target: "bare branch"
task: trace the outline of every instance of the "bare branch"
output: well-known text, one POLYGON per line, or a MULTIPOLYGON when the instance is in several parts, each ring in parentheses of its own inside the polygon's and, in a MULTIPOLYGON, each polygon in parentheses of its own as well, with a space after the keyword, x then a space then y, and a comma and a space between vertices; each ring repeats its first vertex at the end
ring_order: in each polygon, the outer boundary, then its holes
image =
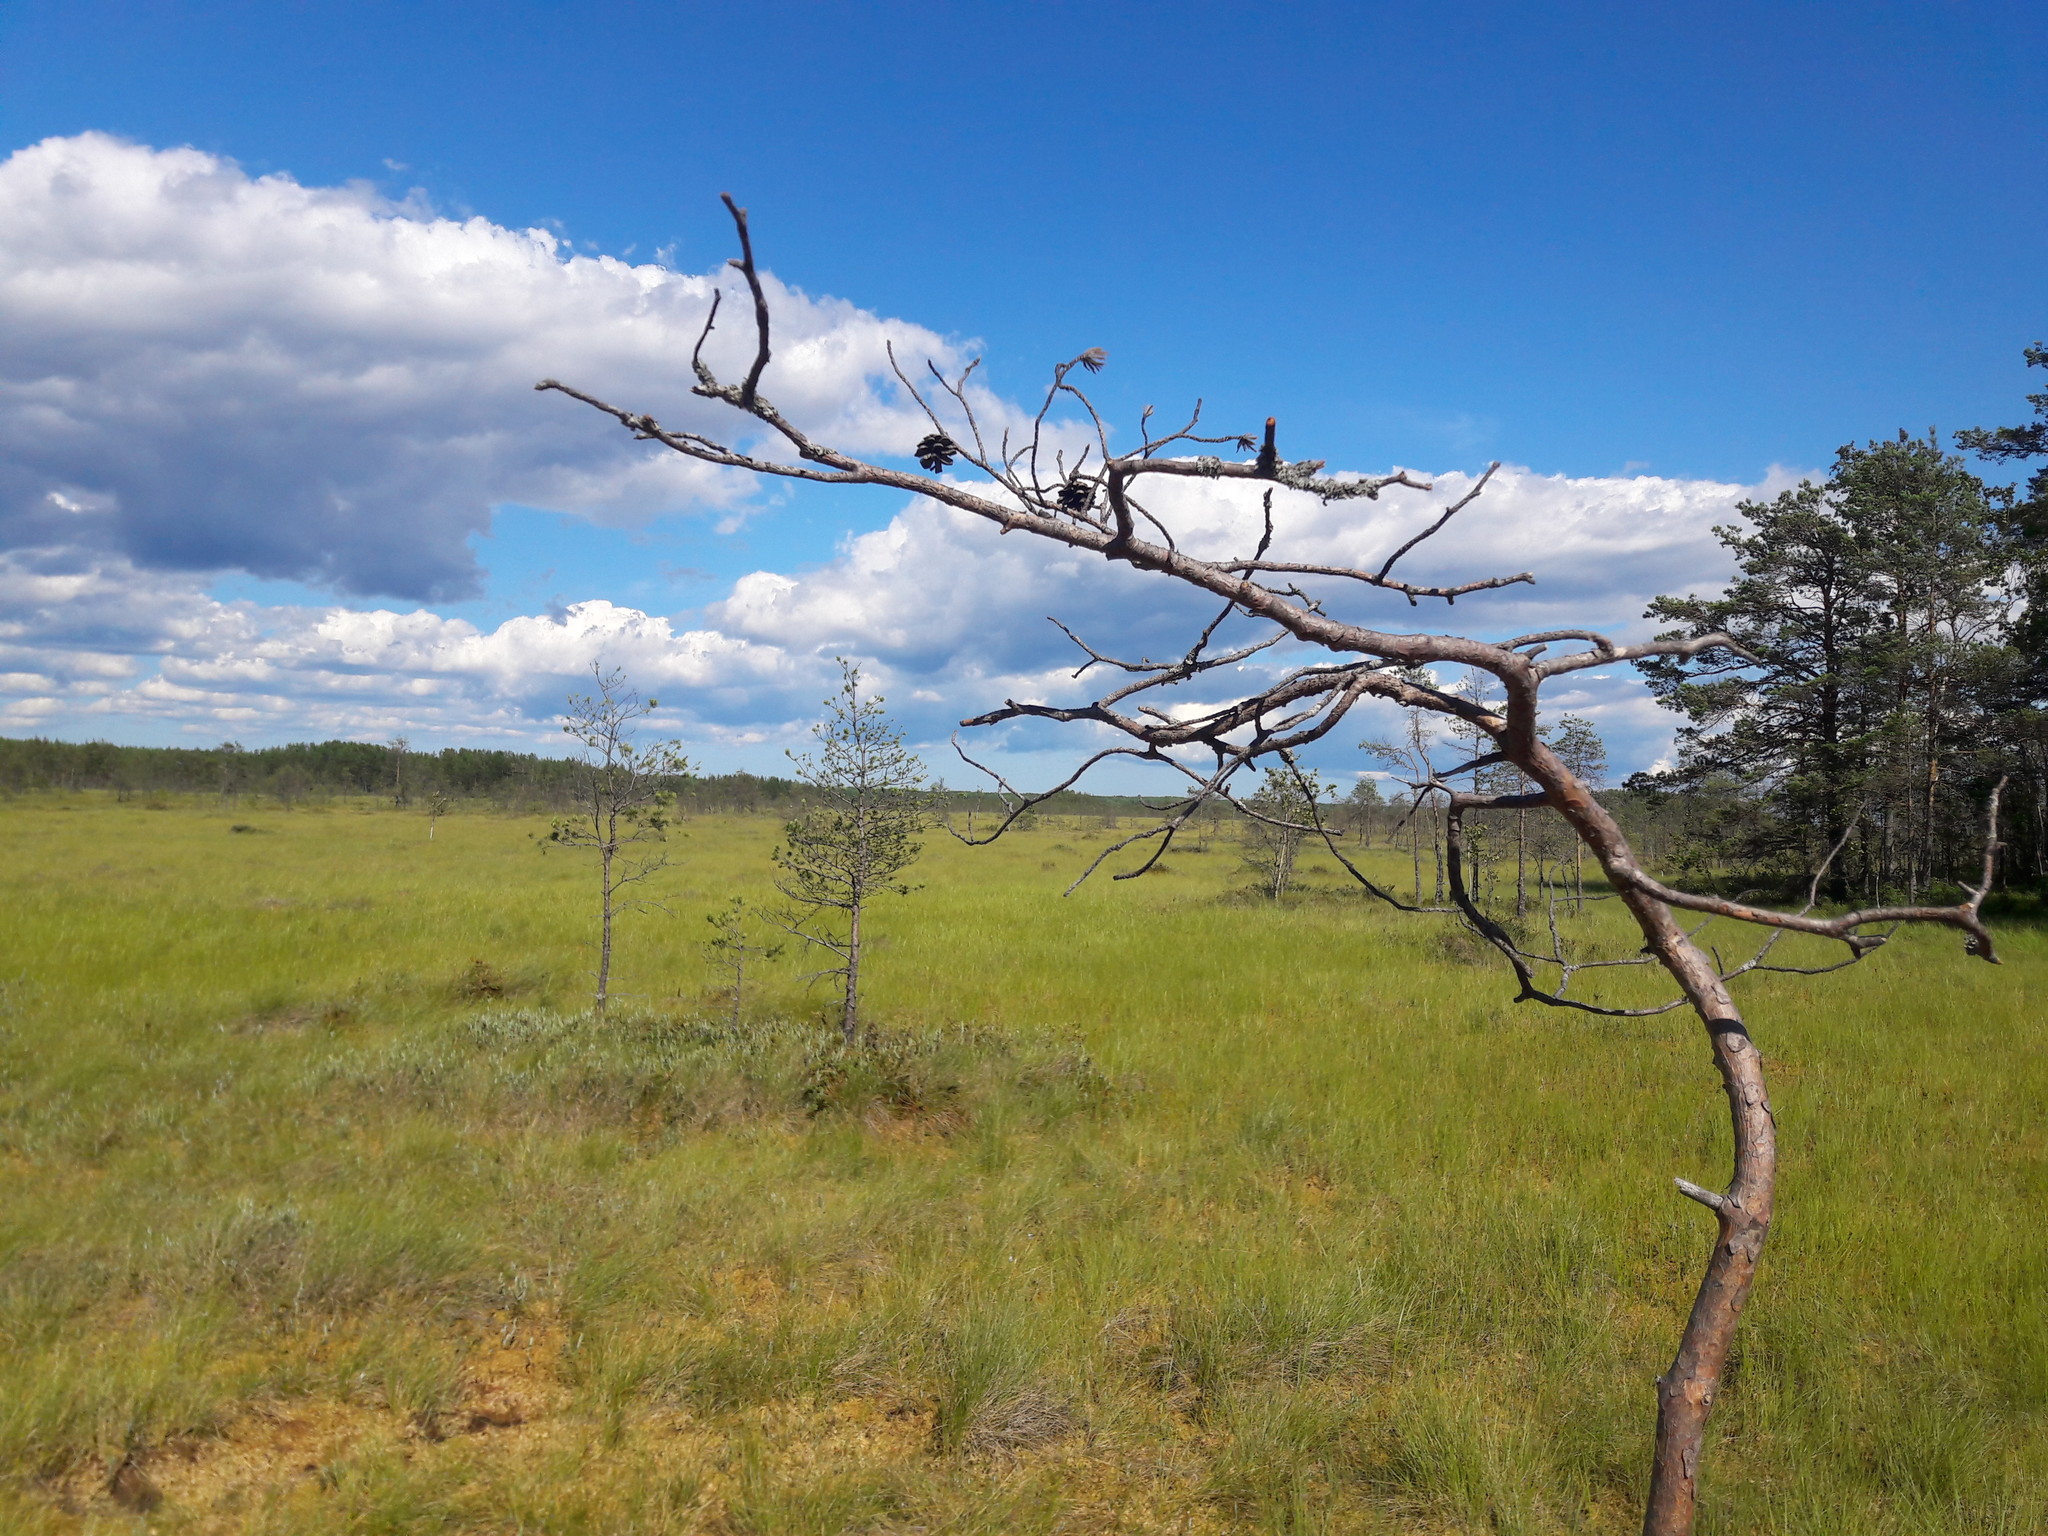
POLYGON ((722 289, 713 286, 711 303, 704 323, 692 353, 692 369, 703 387, 715 390, 719 387, 715 375, 702 358, 703 347, 712 333, 722 298, 722 289))
POLYGON ((1513 796, 1476 796, 1463 792, 1452 792, 1446 818, 1445 869, 1453 900, 1469 926, 1506 958, 1519 984, 1516 1002, 1527 1001, 1608 1017, 1652 1017, 1686 1006, 1691 999, 1685 994, 1658 1006, 1631 1009, 1607 1007, 1584 1002, 1538 986, 1528 958, 1507 932, 1472 900, 1464 882, 1461 841, 1463 811, 1474 808, 1502 808, 1527 797, 1513 796))
POLYGON ((1718 1213, 1722 1211, 1726 1204, 1726 1197, 1682 1178, 1676 1178, 1674 1183, 1682 1194, 1718 1213))
MULTIPOLYGON (((1401 911, 1413 913, 1442 913, 1450 910, 1406 903, 1366 876, 1338 845, 1331 831, 1320 816, 1320 808, 1310 795, 1309 800, 1313 824, 1310 829, 1319 837, 1326 849, 1359 885, 1375 898, 1401 911)), ((1285 760, 1293 771, 1298 787, 1306 794, 1308 787, 1290 753, 1285 760)), ((1240 805, 1239 809, 1251 814, 1247 808, 1240 805)))
POLYGON ((740 409, 751 411, 755 405, 758 385, 770 357, 770 318, 768 305, 756 268, 749 231, 747 210, 739 207, 729 193, 722 193, 721 198, 734 222, 742 250, 742 257, 729 261, 729 265, 741 271, 746 281, 754 303, 758 339, 756 355, 743 382, 739 387, 735 403, 740 409))
POLYGON ((1264 573, 1295 574, 1332 577, 1355 581, 1378 589, 1396 592, 1410 599, 1411 603, 1423 597, 1440 598, 1448 602, 1470 593, 1535 582, 1535 576, 1529 572, 1479 579, 1448 586, 1418 586, 1353 568, 1301 563, 1252 561, 1224 563, 1223 568, 1248 574, 1264 573))
POLYGON ((1880 947, 1888 936, 1866 935, 1857 930, 1875 924, 1929 923, 1960 928, 1966 935, 1965 953, 1998 964, 1993 938, 1981 920, 1981 905, 1990 887, 1999 843, 1997 833, 1999 805, 2007 780, 2002 777, 1989 799, 1981 885, 1967 888, 1970 899, 1954 906, 1916 905, 1862 909, 1824 920, 1801 913, 1786 913, 1671 888, 1649 876, 1631 859, 1609 861, 1609 873, 1639 891, 1671 906, 1710 913, 1749 923, 1840 940, 1857 956, 1880 947))
POLYGON ((951 741, 956 753, 967 765, 984 774, 995 783, 1007 810, 996 829, 984 837, 963 836, 948 824, 947 829, 957 840, 969 846, 984 846, 994 842, 1022 816, 1071 788, 1101 762, 1114 757, 1127 757, 1150 761, 1154 754, 1132 747, 1117 747, 1102 750, 1087 758, 1065 778, 1048 790, 1033 792, 1019 791, 1001 774, 969 755, 961 745, 956 734, 951 741))
POLYGON ((1386 579, 1399 559, 1443 528, 1456 514, 1481 495, 1487 483, 1499 467, 1499 461, 1490 464, 1467 493, 1447 508, 1435 522, 1402 545, 1386 560, 1377 574, 1382 582, 1386 579))
POLYGON ((1543 679, 1609 663, 1664 656, 1688 659, 1710 650, 1723 649, 1753 664, 1759 658, 1728 636, 1717 632, 1680 640, 1660 640, 1631 645, 1622 645, 1596 633, 1563 631, 1541 636, 1532 636, 1509 644, 1510 651, 1531 642, 1556 638, 1587 638, 1597 643, 1594 651, 1573 653, 1537 663, 1537 675, 1543 679))

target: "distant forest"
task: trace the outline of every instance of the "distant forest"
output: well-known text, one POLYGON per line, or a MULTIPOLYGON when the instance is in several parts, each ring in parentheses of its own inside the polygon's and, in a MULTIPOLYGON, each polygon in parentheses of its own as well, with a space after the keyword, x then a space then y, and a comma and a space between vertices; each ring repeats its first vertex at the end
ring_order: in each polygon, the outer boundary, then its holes
MULTIPOLYGON (((73 743, 41 738, 0 738, 0 795, 50 790, 111 792, 120 798, 177 793, 214 795, 225 803, 266 802, 282 808, 343 797, 379 797, 400 808, 439 796, 512 812, 551 812, 566 808, 577 780, 578 760, 496 749, 452 747, 435 752, 415 751, 392 744, 337 740, 248 749, 229 742, 214 748, 134 747, 101 742, 73 743)), ((805 786, 791 779, 738 772, 679 779, 673 788, 684 811, 794 816, 802 806, 805 786)), ((1132 796, 1069 794, 1049 809, 1070 815, 1142 815, 1146 801, 1132 796)), ((994 793, 948 789, 940 801, 949 810, 984 812, 999 809, 994 793)))

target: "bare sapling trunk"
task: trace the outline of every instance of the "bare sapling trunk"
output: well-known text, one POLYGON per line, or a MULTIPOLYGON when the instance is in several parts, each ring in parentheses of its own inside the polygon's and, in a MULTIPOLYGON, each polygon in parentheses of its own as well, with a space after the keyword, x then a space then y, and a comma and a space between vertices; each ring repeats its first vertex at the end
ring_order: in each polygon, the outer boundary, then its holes
POLYGON ((857 904, 849 911, 845 980, 841 1024, 843 1039, 850 1045, 859 1040, 859 994, 862 938, 861 929, 862 905, 857 904))
POLYGON ((1446 899, 1446 834, 1444 824, 1432 800, 1429 820, 1435 881, 1433 902, 1440 907, 1446 899))
POLYGON ((1728 1188, 1717 1193, 1680 1180, 1679 1191, 1714 1211, 1717 1237, 1672 1364, 1658 1380, 1656 1436, 1643 1529, 1650 1536, 1689 1536, 1705 1433, 1772 1216, 1777 1149, 1761 1062, 1728 989, 1748 971, 1831 971, 1766 963, 1786 932, 1840 942, 1852 965, 1882 946, 1897 923, 1934 923, 1963 930, 1968 954, 1996 959, 1979 910, 1993 878, 1999 794, 1990 796, 1982 881, 1958 905, 1878 907, 1826 917, 1813 915, 1825 861, 1800 911, 1778 911, 1670 887, 1644 869, 1594 789, 1598 767, 1558 730, 1559 751, 1546 744, 1539 695, 1549 680, 1650 658, 1738 671, 1759 661, 1722 632, 1674 633, 1631 645, 1587 628, 1564 628, 1495 643, 1431 630, 1383 628, 1345 610, 1385 594, 1412 608, 1536 580, 1530 571, 1442 584, 1396 578, 1395 566, 1482 494, 1498 466, 1491 466, 1376 566, 1337 566, 1273 554, 1279 519, 1321 503, 1435 488, 1403 472, 1377 477, 1325 476, 1322 461, 1281 459, 1272 418, 1260 433, 1205 434, 1197 408, 1181 429, 1153 437, 1149 409, 1133 446, 1119 453, 1082 383, 1107 360, 1095 347, 1057 366, 1035 418, 991 443, 962 372, 923 389, 897 365, 897 384, 925 412, 931 431, 911 450, 924 473, 865 461, 812 439, 759 393, 770 355, 770 319, 744 212, 727 197, 743 253, 734 263, 752 299, 756 349, 743 383, 724 383, 702 357, 718 311, 715 298, 694 358, 698 397, 723 403, 782 442, 783 458, 760 457, 549 380, 541 382, 612 416, 635 436, 702 462, 772 477, 886 487, 934 500, 991 525, 1141 571, 1202 594, 1217 614, 1178 658, 1119 660, 1065 630, 1086 657, 1075 677, 1103 667, 1114 682, 1086 705, 1011 700, 963 725, 1040 721, 1081 724, 1107 742, 1052 788, 1025 794, 986 768, 1006 807, 988 843, 1104 762, 1142 763, 1175 780, 1180 793, 1152 823, 1112 842, 1074 883, 1131 849, 1139 858, 1113 878, 1138 878, 1156 868, 1178 835, 1215 802, 1234 807, 1251 822, 1316 838, 1363 889, 1396 908, 1421 909, 1421 813, 1427 805, 1440 891, 1513 972, 1516 1002, 1600 1015, 1642 1017, 1688 1008, 1703 1021, 1734 1119, 1735 1161, 1728 1188), (1459 829, 1464 815, 1541 809, 1562 816, 1637 921, 1644 952, 1599 962, 1531 948, 1486 915, 1465 881, 1459 829), (1440 770, 1423 751, 1405 757, 1414 803, 1409 815, 1416 902, 1404 902, 1361 872, 1325 823, 1294 756, 1328 737, 1359 704, 1374 699, 1450 724, 1470 744, 1468 759, 1440 770), (1168 530, 1170 487, 1180 479, 1242 489, 1243 553, 1198 558, 1168 530), (1574 982, 1594 967, 1661 966, 1679 995, 1655 1006, 1620 1007, 1571 993, 1574 982), (1769 929, 1752 958, 1725 967, 1684 935, 1677 911, 1769 929), (1240 791, 1241 775, 1277 764, 1305 791, 1298 814, 1281 816, 1240 791), (1535 787, 1512 793, 1478 792, 1504 764, 1535 787), (1492 680, 1484 694, 1440 681, 1456 671, 1492 680), (1284 642, 1310 652, 1300 665, 1261 656, 1284 642))
POLYGON ((1518 921, 1526 919, 1528 910, 1527 893, 1527 811, 1518 811, 1516 834, 1516 917, 1518 921))
POLYGON ((615 825, 607 830, 613 833, 600 846, 601 868, 601 933, 593 1011, 602 1019, 607 1011, 610 993, 610 977, 616 904, 616 886, 613 875, 616 858, 615 825))

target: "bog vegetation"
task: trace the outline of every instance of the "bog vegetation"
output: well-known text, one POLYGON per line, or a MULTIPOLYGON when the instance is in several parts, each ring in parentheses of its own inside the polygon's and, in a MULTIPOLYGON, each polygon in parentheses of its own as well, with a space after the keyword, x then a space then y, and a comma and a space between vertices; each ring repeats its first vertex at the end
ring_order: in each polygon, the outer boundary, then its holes
MULTIPOLYGON (((1273 847, 1234 823, 1202 824, 1147 881, 1061 893, 1077 864, 1120 834, 1107 815, 1048 812, 989 849, 930 838, 913 896, 874 909, 865 986, 871 1042, 848 1049, 828 990, 805 990, 797 957, 751 957, 743 993, 700 941, 734 896, 770 905, 781 815, 698 814, 683 829, 661 912, 620 917, 607 1024, 588 1014, 596 949, 588 866, 546 847, 548 810, 472 800, 399 809, 377 795, 318 799, 53 789, 0 802, 6 937, 0 1035, 0 1527, 30 1534, 134 1529, 255 1532, 1626 1531, 1638 1519, 1649 1429, 1643 1406, 1697 1281, 1698 1218, 1666 1181, 1726 1165, 1729 1117, 1686 1029, 1516 1009, 1469 935, 1369 904, 1310 839, 1272 898, 1273 847)), ((1871 962, 1834 977, 1753 976, 1787 1155, 1777 1225, 1713 1432, 1702 1529, 1720 1532, 2029 1532, 2048 1527, 2047 1071, 2037 1019, 2048 946, 2018 903, 2000 917, 2004 969, 1957 964, 1953 934, 1905 933, 1871 962)), ((1340 846, 1388 886, 1430 882, 1432 849, 1382 811, 1359 816, 1340 846)), ((1559 904, 1568 934, 1622 933, 1612 903, 1559 904)), ((1627 971, 1602 984, 1618 1002, 1651 979, 1627 971)), ((1511 849, 1493 901, 1512 909, 1511 849)))

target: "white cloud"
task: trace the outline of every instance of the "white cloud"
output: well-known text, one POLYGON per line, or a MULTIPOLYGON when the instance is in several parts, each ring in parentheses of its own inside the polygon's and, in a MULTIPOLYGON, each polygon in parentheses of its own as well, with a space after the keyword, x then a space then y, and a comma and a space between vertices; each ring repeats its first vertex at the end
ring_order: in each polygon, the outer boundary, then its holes
MULTIPOLYGON (((425 609, 267 607, 206 597, 194 578, 26 550, 0 559, 0 724, 41 729, 58 715, 85 731, 143 719, 206 735, 378 735, 552 743, 552 717, 595 659, 625 667, 642 689, 666 696, 687 736, 734 753, 797 741, 828 683, 833 654, 861 657, 921 741, 941 744, 957 720, 1011 698, 1075 701, 1093 681, 1070 676, 1081 656, 1046 617, 1061 616, 1098 649, 1129 658, 1177 654, 1216 606, 1158 578, 995 529, 951 508, 919 499, 882 529, 847 540, 837 560, 800 575, 761 570, 742 578, 691 627, 594 597, 553 615, 518 616, 489 630, 425 609)), ((1709 529, 1760 487, 1647 479, 1571 479, 1512 469, 1400 569, 1415 579, 1446 580, 1531 569, 1538 583, 1472 595, 1454 606, 1324 583, 1333 614, 1388 628, 1453 626, 1488 637, 1571 624, 1641 635, 1641 609, 1655 592, 1718 584, 1727 561, 1709 529)), ((1276 556, 1301 562, 1375 565, 1470 484, 1450 473, 1428 494, 1390 490, 1380 502, 1324 504, 1293 494, 1278 498, 1276 556)), ((1626 667, 1559 680, 1546 697, 1552 711, 1589 714, 1609 736, 1618 765, 1635 765, 1663 749, 1671 726, 1626 667)), ((1246 548, 1257 535, 1257 499, 1218 482, 1172 481, 1150 498, 1189 549, 1210 554, 1246 548)), ((986 749, 1046 769, 1083 742, 1054 728, 1013 728, 986 749)), ((1390 711, 1366 709, 1342 732, 1340 768, 1358 737, 1396 732, 1390 711)))
MULTIPOLYGON (((1099 651, 1130 659, 1178 654, 1218 606, 1167 580, 1018 536, 999 537, 977 518, 921 501, 903 510, 887 528, 849 540, 837 562, 799 578, 765 571, 744 578, 706 616, 722 631, 799 653, 843 649, 879 659, 927 692, 937 692, 956 718, 1015 697, 1070 702, 1088 686, 1067 675, 1084 658, 1046 619, 1057 615, 1099 651)), ((1790 478, 1779 471, 1758 486, 1639 477, 1569 478, 1506 467, 1471 506, 1403 561, 1394 574, 1440 585, 1529 570, 1537 581, 1412 607, 1400 596, 1337 582, 1309 583, 1336 617, 1390 630, 1447 629, 1495 639, 1560 627, 1594 628, 1625 637, 1645 637, 1644 607, 1659 592, 1716 589, 1732 569, 1711 528, 1734 518, 1740 500, 1772 493, 1790 478)), ((1472 487, 1469 475, 1438 475, 1429 494, 1390 488, 1378 501, 1322 503, 1297 492, 1276 495, 1275 559, 1372 568, 1472 487)), ((1258 493, 1226 482, 1171 480, 1148 490, 1148 502, 1191 554, 1249 553, 1261 531, 1258 493)), ((1673 718, 1653 705, 1629 667, 1564 679, 1545 696, 1553 713, 1585 713, 1615 740, 1618 760, 1640 761, 1668 740, 1673 718)), ((1393 719, 1370 709, 1344 737, 1395 731, 1393 719)), ((1052 751, 1056 733, 1019 727, 1010 740, 1052 751)), ((932 708, 926 724, 935 733, 941 710, 932 708)))
MULTIPOLYGON (((714 285, 734 281, 567 253, 553 233, 448 219, 357 187, 309 188, 279 174, 252 179, 229 162, 191 149, 159 151, 92 134, 40 143, 0 162, 0 543, 81 545, 155 570, 229 570, 325 582, 344 592, 426 598, 470 592, 477 577, 466 537, 487 527, 492 505, 517 501, 614 520, 698 507, 729 508, 753 493, 743 480, 632 441, 612 421, 530 388, 542 375, 568 378, 681 425, 732 430, 732 413, 691 396, 688 360, 714 285)), ((872 384, 885 370, 884 339, 950 362, 950 344, 927 331, 769 281, 778 345, 763 385, 789 413, 857 452, 903 452, 924 427, 872 384)), ((706 350, 715 366, 741 373, 752 344, 743 301, 706 350)))
POLYGON ((156 724, 205 738, 253 733, 250 738, 381 735, 403 730, 448 740, 486 739, 548 748, 556 742, 552 724, 568 691, 588 686, 591 663, 623 667, 641 691, 669 697, 669 718, 708 742, 743 744, 777 733, 776 720, 804 715, 825 687, 830 663, 710 630, 675 630, 669 620, 595 599, 570 605, 560 616, 517 616, 490 630, 432 612, 274 606, 214 600, 190 577, 143 571, 122 561, 53 571, 18 553, 0 558, 0 701, 0 725, 41 730, 60 717, 71 732, 104 733, 156 724), (126 653, 104 649, 115 630, 126 653))
MULTIPOLYGON (((1076 650, 1045 618, 1057 614, 1102 650, 1133 657, 1177 654, 1216 605, 1174 585, 917 501, 813 571, 756 571, 690 621, 616 605, 605 593, 486 629, 414 604, 469 590, 476 577, 467 541, 507 501, 621 522, 683 508, 743 517, 754 486, 630 440, 606 419, 530 388, 539 375, 562 376, 679 425, 731 429, 731 414, 690 397, 687 360, 714 284, 732 280, 567 253, 552 233, 446 219, 358 188, 310 188, 190 150, 158 151, 91 134, 37 145, 0 164, 0 729, 261 739, 392 734, 550 746, 562 698, 600 657, 673 705, 687 737, 770 767, 815 711, 837 653, 863 658, 922 741, 941 742, 954 721, 1010 698, 1077 699, 1076 650), (230 568, 412 600, 393 607, 223 602, 205 593, 206 577, 230 568)), ((1430 583, 1530 570, 1538 581, 1443 604, 1321 583, 1331 613, 1386 628, 1451 627, 1489 637, 1570 625, 1637 634, 1652 594, 1718 586, 1729 567, 1710 527, 1793 478, 1776 471, 1758 487, 1641 476, 1573 479, 1510 468, 1398 573, 1430 583)), ((851 452, 899 453, 926 429, 881 385, 884 340, 948 363, 956 353, 932 332, 788 289, 769 277, 778 341, 765 386, 794 420, 851 452)), ((1276 557, 1372 568, 1472 483, 1453 472, 1431 491, 1336 503, 1278 494, 1276 557)), ((1193 553, 1247 552, 1258 536, 1258 494, 1230 483, 1170 480, 1148 498, 1193 553)), ((1662 751, 1671 725, 1625 668, 1554 689, 1551 707, 1594 715, 1628 766, 1662 751)), ((1079 748, 1072 735, 1015 730, 1000 745, 1045 768, 1079 748)), ((743 368, 750 338, 741 303, 710 349, 721 371, 743 368)), ((1343 769, 1357 736, 1395 730, 1367 712, 1345 731, 1343 769)), ((992 421, 1018 419, 1005 401, 977 400, 992 421)))
MULTIPOLYGON (((1110 646, 1181 643, 1185 620, 1216 605, 1176 589, 1172 582, 1019 536, 1001 537, 975 517, 921 501, 899 514, 887 528, 850 540, 839 561, 801 579, 767 571, 744 577, 709 616, 732 632, 801 648, 853 643, 919 670, 972 657, 1006 665, 1056 652, 1044 615, 1057 614, 1110 646)), ((1730 564, 1710 529, 1761 487, 1643 477, 1568 478, 1508 467, 1446 528, 1403 560, 1395 575, 1436 584, 1529 570, 1537 582, 1468 596, 1453 606, 1328 581, 1316 587, 1337 617, 1394 630, 1453 627, 1496 636, 1566 625, 1637 631, 1644 604, 1658 592, 1725 581, 1730 564)), ((1276 494, 1274 559, 1373 568, 1472 487, 1471 476, 1438 475, 1429 494, 1390 488, 1379 500, 1324 503, 1299 492, 1276 494)), ((1196 555, 1249 554, 1260 534, 1259 492, 1231 482, 1172 479, 1148 487, 1146 502, 1173 530, 1180 547, 1196 555)))

